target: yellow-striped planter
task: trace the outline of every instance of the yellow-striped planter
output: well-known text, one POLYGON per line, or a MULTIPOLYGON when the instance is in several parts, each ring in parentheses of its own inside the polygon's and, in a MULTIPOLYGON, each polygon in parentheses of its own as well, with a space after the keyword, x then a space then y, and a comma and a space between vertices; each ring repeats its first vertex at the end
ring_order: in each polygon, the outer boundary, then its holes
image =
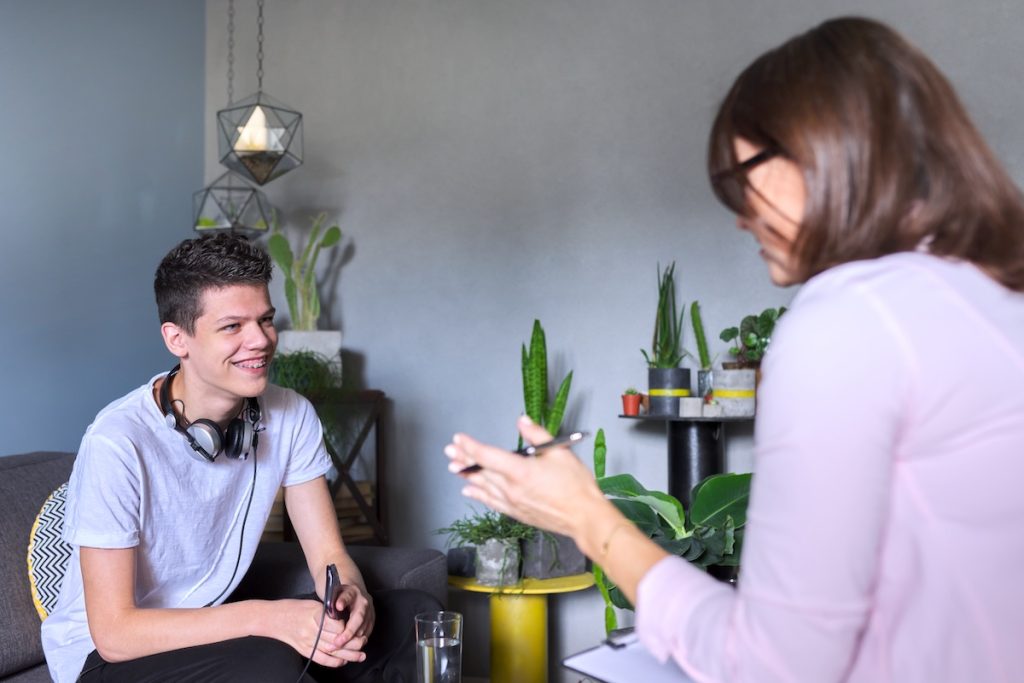
POLYGON ((750 417, 755 414, 756 386, 756 371, 752 369, 716 369, 713 374, 713 388, 712 392, 714 401, 722 407, 722 416, 727 417, 750 417))

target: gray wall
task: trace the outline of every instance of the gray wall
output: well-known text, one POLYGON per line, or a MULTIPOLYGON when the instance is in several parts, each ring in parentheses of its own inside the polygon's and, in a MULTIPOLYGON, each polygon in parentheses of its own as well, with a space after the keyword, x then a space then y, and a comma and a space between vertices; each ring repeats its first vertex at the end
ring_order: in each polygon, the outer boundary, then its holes
MULTIPOLYGON (((314 211, 329 210, 345 230, 347 255, 327 318, 344 332, 348 352, 363 355, 365 383, 387 391, 395 403, 391 443, 391 512, 398 544, 443 546, 443 539, 430 533, 468 510, 441 451, 454 431, 463 430, 504 444, 514 444, 513 421, 522 408, 518 353, 535 317, 543 321, 556 372, 576 371, 569 425, 608 431, 609 472, 632 472, 650 487, 666 486, 664 434, 616 419, 620 390, 647 381, 639 349, 647 344, 654 316, 656 265, 676 259, 682 300, 700 299, 712 335, 747 313, 788 302, 794 292, 770 286, 751 237, 738 231, 710 194, 703 165, 707 132, 715 107, 738 71, 763 50, 829 16, 860 12, 889 21, 927 51, 953 79, 986 136, 1019 180, 1024 174, 1024 89, 1018 87, 1024 7, 1020 2, 778 0, 771 2, 728 0, 308 0, 267 4, 265 91, 305 113, 306 165, 265 188, 295 226, 314 211)), ((601 633, 600 599, 592 592, 552 599, 553 660, 594 643, 601 633)), ((206 178, 217 175, 211 116, 225 100, 226 1, 208 0, 206 178)), ((239 4, 235 88, 241 97, 255 90, 255 8, 239 4)), ((467 673, 480 676, 486 671, 486 600, 454 592, 452 600, 475 624, 467 643, 467 673)), ((734 470, 751 468, 749 431, 730 440, 729 457, 734 470)), ((840 363, 825 350, 808 365, 840 363)), ((589 443, 578 450, 589 460, 589 443)))
POLYGON ((0 454, 39 449, 75 450, 84 430, 100 407, 171 364, 160 338, 152 293, 152 276, 160 257, 170 246, 190 234, 191 193, 203 185, 203 88, 205 15, 202 1, 114 0, 36 0, 32 2, 0 1, 0 90, 4 104, 0 117, 0 196, 4 242, 0 252, 0 454))

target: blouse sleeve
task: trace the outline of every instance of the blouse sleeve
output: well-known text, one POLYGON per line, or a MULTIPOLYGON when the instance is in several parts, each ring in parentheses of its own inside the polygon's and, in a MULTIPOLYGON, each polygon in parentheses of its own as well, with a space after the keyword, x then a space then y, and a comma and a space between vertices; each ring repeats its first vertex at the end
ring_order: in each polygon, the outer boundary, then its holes
POLYGON ((650 570, 638 587, 637 633, 652 653, 663 660, 670 656, 697 681, 749 682, 802 681, 828 682, 842 680, 851 663, 859 636, 866 623, 887 518, 893 457, 914 372, 912 356, 898 325, 873 293, 848 284, 845 288, 802 297, 781 320, 762 368, 755 436, 755 471, 737 591, 720 583, 678 558, 666 558, 650 570))

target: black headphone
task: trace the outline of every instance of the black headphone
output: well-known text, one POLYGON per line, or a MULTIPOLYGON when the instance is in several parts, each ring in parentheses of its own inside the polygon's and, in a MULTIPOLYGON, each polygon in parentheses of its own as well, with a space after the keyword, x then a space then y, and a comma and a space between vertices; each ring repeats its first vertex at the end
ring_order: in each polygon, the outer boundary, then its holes
POLYGON ((174 367, 166 376, 159 392, 160 406, 168 426, 183 434, 194 452, 192 457, 205 462, 213 462, 222 452, 229 458, 245 460, 258 443, 258 431, 256 426, 260 419, 261 413, 257 399, 253 397, 246 397, 241 417, 236 417, 229 424, 225 433, 214 420, 203 418, 196 419, 183 428, 179 423, 170 398, 170 386, 172 378, 180 371, 180 364, 174 367))

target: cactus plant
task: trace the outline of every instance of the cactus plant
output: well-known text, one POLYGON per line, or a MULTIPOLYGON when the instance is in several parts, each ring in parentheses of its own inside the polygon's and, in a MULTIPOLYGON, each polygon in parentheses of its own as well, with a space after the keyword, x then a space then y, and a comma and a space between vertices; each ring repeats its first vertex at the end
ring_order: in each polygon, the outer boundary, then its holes
POLYGON ((695 301, 690 306, 691 320, 698 351, 698 357, 701 370, 709 370, 713 364, 709 353, 707 340, 703 325, 699 302, 695 301))
POLYGON ((341 232, 338 225, 331 226, 321 233, 326 214, 322 213, 313 219, 312 231, 306 244, 301 250, 301 258, 296 258, 288 241, 282 233, 275 213, 273 220, 274 224, 273 234, 268 239, 268 252, 285 277, 285 293, 293 330, 316 330, 320 312, 320 300, 317 286, 315 269, 321 250, 335 245, 341 240, 341 232))

